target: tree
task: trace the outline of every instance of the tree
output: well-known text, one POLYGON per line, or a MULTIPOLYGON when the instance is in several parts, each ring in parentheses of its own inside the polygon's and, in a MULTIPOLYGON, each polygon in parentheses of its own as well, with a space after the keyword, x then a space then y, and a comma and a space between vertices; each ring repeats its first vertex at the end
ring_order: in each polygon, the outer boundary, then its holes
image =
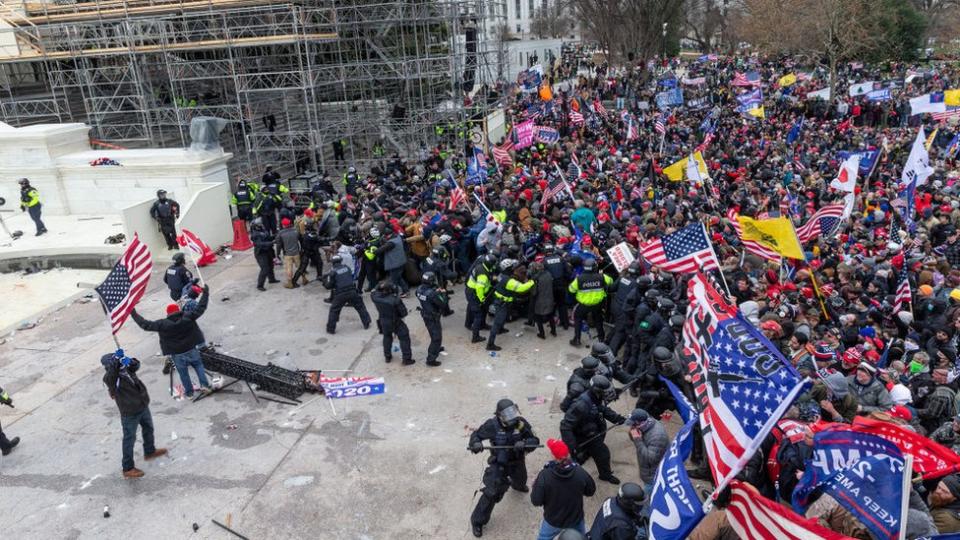
POLYGON ((685 37, 697 43, 700 51, 707 52, 711 50, 716 39, 722 38, 726 25, 726 0, 687 0, 684 16, 684 29, 686 33, 685 37))
POLYGON ((608 54, 610 61, 616 63, 630 60, 642 62, 664 52, 676 52, 683 22, 684 0, 570 0, 570 6, 586 38, 595 40, 608 54))
POLYGON ((554 2, 545 4, 535 10, 531 23, 531 32, 540 38, 560 38, 567 34, 573 25, 573 20, 566 12, 562 4, 558 2, 554 2))

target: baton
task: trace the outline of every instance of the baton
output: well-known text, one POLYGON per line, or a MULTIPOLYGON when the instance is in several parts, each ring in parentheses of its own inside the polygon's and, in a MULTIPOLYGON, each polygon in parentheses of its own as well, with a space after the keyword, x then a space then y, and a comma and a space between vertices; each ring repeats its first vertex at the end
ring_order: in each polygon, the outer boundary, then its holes
MULTIPOLYGON (((512 445, 507 446, 491 445, 489 446, 483 446, 480 450, 489 450, 512 449, 517 449, 517 447, 512 445)), ((542 448, 545 446, 541 444, 537 445, 526 445, 522 448, 529 449, 542 448)), ((469 446, 466 450, 472 450, 469 446)))
POLYGON ((626 421, 622 424, 616 424, 582 442, 577 444, 577 449, 581 448, 588 443, 589 443, 610 431, 616 428, 621 426, 626 425, 626 421))

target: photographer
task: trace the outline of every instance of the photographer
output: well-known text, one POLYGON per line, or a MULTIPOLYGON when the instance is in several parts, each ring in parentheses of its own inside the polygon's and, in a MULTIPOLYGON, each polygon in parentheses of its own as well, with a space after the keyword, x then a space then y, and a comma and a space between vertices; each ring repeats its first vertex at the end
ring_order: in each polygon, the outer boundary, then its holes
MULTIPOLYGON (((4 457, 5 456, 9 455, 12 451, 20 442, 20 438, 16 437, 8 440, 2 429, 2 425, 0 425, 0 451, 4 457)), ((0 404, 13 408, 13 402, 9 395, 0 387, 0 404)))
POLYGON ((122 446, 122 466, 124 478, 138 478, 144 476, 144 472, 135 467, 133 455, 137 427, 141 427, 143 440, 144 459, 148 461, 167 454, 166 448, 156 448, 154 442, 154 430, 151 413, 148 406, 150 400, 146 387, 136 374, 140 366, 139 360, 125 356, 121 348, 100 358, 105 370, 103 380, 111 397, 116 403, 120 412, 123 433, 122 446))

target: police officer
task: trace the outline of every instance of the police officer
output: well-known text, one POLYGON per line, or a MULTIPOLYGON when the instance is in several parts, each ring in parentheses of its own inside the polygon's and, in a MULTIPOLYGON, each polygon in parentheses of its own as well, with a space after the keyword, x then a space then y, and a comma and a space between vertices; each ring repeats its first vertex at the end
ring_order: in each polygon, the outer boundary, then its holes
POLYGON ((339 320, 340 313, 344 306, 350 304, 358 313, 364 329, 370 328, 371 319, 361 296, 357 293, 356 286, 351 269, 344 265, 341 255, 334 255, 331 259, 332 269, 326 276, 324 285, 333 292, 333 296, 326 326, 327 333, 335 334, 337 324, 339 320))
POLYGON ((372 294, 371 298, 378 313, 377 325, 383 336, 382 342, 385 360, 388 364, 392 359, 393 334, 399 339, 403 365, 410 365, 415 363, 412 357, 410 336, 408 328, 403 319, 408 313, 406 308, 399 296, 397 288, 391 283, 385 280, 380 283, 372 294))
POLYGON ((594 459, 601 480, 617 485, 621 481, 613 475, 610 462, 611 456, 609 449, 604 443, 607 420, 619 425, 625 423, 626 418, 609 408, 606 404, 616 399, 616 393, 609 379, 603 376, 597 375, 591 379, 589 389, 578 397, 567 410, 560 424, 561 437, 581 464, 590 458, 594 459))
POLYGON ((359 182, 359 178, 355 167, 350 166, 347 171, 343 176, 343 183, 346 193, 352 196, 356 197, 357 193, 357 189, 359 182))
POLYGON ((579 397, 586 389, 590 387, 590 380, 596 375, 601 364, 600 360, 592 356, 586 356, 581 361, 581 366, 574 369, 567 381, 567 394, 560 406, 561 411, 566 412, 575 399, 579 397))
POLYGON ((472 334, 471 343, 477 343, 485 340, 479 333, 481 329, 489 329, 486 325, 486 314, 493 295, 490 292, 497 265, 497 257, 493 253, 488 253, 479 257, 474 263, 468 274, 468 278, 465 287, 465 293, 468 305, 465 322, 465 326, 471 330, 472 334))
POLYGON ((173 250, 179 249, 176 239, 175 221, 179 217, 180 209, 179 205, 176 201, 167 198, 167 192, 161 189, 157 191, 157 199, 150 208, 150 214, 153 219, 157 221, 160 231, 166 242, 168 249, 173 250))
POLYGON ((253 214, 261 218, 265 229, 274 235, 277 233, 277 211, 282 205, 282 198, 276 185, 267 185, 259 193, 253 208, 253 214))
POLYGON ((445 293, 438 289, 436 275, 428 271, 422 275, 422 283, 416 291, 416 296, 420 303, 421 315, 428 332, 430 339, 426 361, 426 365, 433 367, 442 365, 437 358, 442 349, 442 332, 441 317, 449 311, 448 299, 445 293))
POLYGON ((634 540, 640 537, 638 533, 646 530, 647 520, 644 516, 644 505, 646 501, 646 494, 641 486, 635 483, 627 482, 620 487, 616 496, 606 499, 601 506, 596 515, 589 533, 590 540, 634 540))
POLYGON ((634 373, 645 370, 649 360, 650 353, 654 347, 652 342, 666 323, 657 309, 662 295, 658 289, 649 289, 644 295, 644 303, 637 308, 635 316, 635 323, 631 337, 631 343, 625 368, 629 371, 634 373))
POLYGON ((422 267, 423 273, 431 272, 435 274, 437 278, 440 289, 446 289, 447 284, 451 281, 456 278, 456 275, 449 266, 449 262, 444 257, 445 249, 438 247, 432 249, 430 255, 423 260, 422 267))
POLYGON ((583 273, 571 282, 568 288, 569 293, 574 294, 577 304, 574 313, 575 336, 569 343, 574 346, 581 346, 581 338, 582 322, 587 321, 588 325, 592 321, 596 329, 598 339, 604 341, 605 332, 603 326, 603 302, 607 295, 607 288, 611 286, 613 282, 612 277, 597 271, 595 259, 587 259, 582 263, 583 273))
POLYGON ((249 221, 253 219, 253 205, 255 196, 253 191, 248 186, 246 180, 239 180, 236 191, 231 198, 231 202, 236 208, 238 218, 245 221, 249 221))
POLYGON ((367 240, 363 247, 360 262, 360 267, 357 282, 358 292, 361 291, 365 279, 367 283, 366 292, 372 290, 377 282, 379 271, 377 261, 377 252, 381 245, 381 237, 379 228, 375 225, 370 229, 367 240))
POLYGON ((599 341, 595 341, 591 346, 590 356, 597 359, 600 362, 596 370, 596 374, 605 376, 609 379, 618 381, 622 383, 627 383, 632 380, 632 376, 622 368, 620 363, 615 357, 612 351, 608 345, 599 341))
POLYGON ((279 283, 274 274, 274 249, 275 239, 273 235, 263 227, 262 218, 257 217, 251 223, 251 231, 250 239, 254 246, 254 255, 259 268, 259 272, 257 280, 257 290, 262 291, 266 290, 264 286, 265 282, 269 279, 269 283, 279 283))
POLYGON ((299 238, 301 250, 300 257, 300 263, 292 279, 292 283, 296 284, 297 280, 302 276, 306 281, 306 277, 311 262, 317 269, 317 280, 322 279, 323 269, 323 263, 320 251, 321 243, 313 211, 307 209, 297 224, 299 231, 299 238))
MULTIPOLYGON (((7 439, 0 425, 0 450, 3 456, 8 456, 20 442, 20 437, 15 437, 12 439, 7 439)), ((13 403, 12 399, 7 392, 0 388, 0 404, 13 408, 13 403)))
POLYGON ((545 246, 545 256, 543 262, 545 269, 550 273, 553 280, 553 294, 555 305, 555 309, 560 322, 561 326, 565 330, 569 328, 569 317, 567 299, 569 282, 572 276, 572 269, 570 265, 564 258, 562 253, 558 253, 554 245, 549 244, 545 246))
POLYGON ((21 202, 20 207, 22 211, 27 211, 34 222, 37 230, 36 237, 48 232, 41 218, 42 209, 42 205, 39 198, 39 193, 37 189, 31 186, 27 178, 22 178, 19 180, 20 190, 20 198, 21 202))
POLYGON ((504 327, 513 304, 519 295, 523 295, 529 292, 534 286, 534 281, 527 278, 526 267, 522 265, 518 266, 516 261, 512 259, 505 259, 500 262, 501 275, 494 290, 494 301, 495 309, 494 320, 487 340, 486 351, 498 351, 502 349, 495 344, 496 337, 504 327))
POLYGON ((185 256, 182 252, 174 253, 172 260, 173 264, 168 267, 164 276, 164 281, 168 286, 171 299, 177 302, 183 295, 183 290, 186 285, 192 283, 194 279, 191 272, 186 268, 185 261, 185 256))
POLYGON ((639 385, 643 390, 639 392, 636 408, 646 410, 654 419, 659 417, 667 410, 677 410, 672 394, 657 375, 661 375, 683 389, 686 384, 681 373, 682 367, 672 350, 665 347, 658 346, 653 349, 651 354, 652 362, 645 362, 643 371, 636 373, 639 380, 639 385))
POLYGON ((495 416, 487 420, 475 431, 471 434, 469 441, 469 450, 476 454, 484 450, 483 441, 490 441, 488 465, 483 474, 481 494, 471 516, 472 531, 475 537, 482 537, 482 527, 488 523, 494 507, 499 502, 510 487, 521 492, 528 492, 525 455, 533 451, 540 443, 526 419, 520 416, 519 409, 511 399, 502 399, 497 402, 495 416))
POLYGON ((615 282, 613 296, 610 307, 614 325, 613 333, 610 337, 608 343, 614 354, 617 354, 626 341, 627 334, 632 324, 638 302, 641 282, 639 276, 639 263, 634 260, 628 267, 620 278, 615 282))

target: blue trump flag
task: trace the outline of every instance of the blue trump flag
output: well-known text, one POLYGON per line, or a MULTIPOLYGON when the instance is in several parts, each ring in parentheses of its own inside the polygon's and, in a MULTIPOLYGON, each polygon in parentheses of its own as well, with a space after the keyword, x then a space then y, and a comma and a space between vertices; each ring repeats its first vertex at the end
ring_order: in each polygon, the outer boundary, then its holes
POLYGON ((877 539, 894 540, 899 535, 905 468, 905 461, 902 453, 896 445, 876 435, 844 430, 826 430, 815 435, 813 454, 807 462, 805 471, 793 493, 793 509, 802 515, 810 502, 810 496, 818 489, 830 495, 864 525, 877 539))
POLYGON ((786 141, 788 145, 792 145, 800 136, 803 125, 804 119, 802 116, 794 125, 787 134, 786 141))
POLYGON ((692 449, 692 431, 698 419, 694 416, 678 432, 660 463, 650 496, 649 540, 681 540, 687 537, 689 533, 704 517, 702 505, 690 480, 684 464, 692 449))
POLYGON ((660 380, 665 384, 670 391, 675 401, 677 410, 684 423, 697 418, 697 411, 678 387, 668 379, 660 375, 660 380))
POLYGON ((860 159, 858 170, 859 174, 866 175, 870 173, 876 164, 880 154, 880 150, 868 150, 866 151, 840 151, 837 155, 839 160, 845 160, 854 155, 858 155, 860 159))

